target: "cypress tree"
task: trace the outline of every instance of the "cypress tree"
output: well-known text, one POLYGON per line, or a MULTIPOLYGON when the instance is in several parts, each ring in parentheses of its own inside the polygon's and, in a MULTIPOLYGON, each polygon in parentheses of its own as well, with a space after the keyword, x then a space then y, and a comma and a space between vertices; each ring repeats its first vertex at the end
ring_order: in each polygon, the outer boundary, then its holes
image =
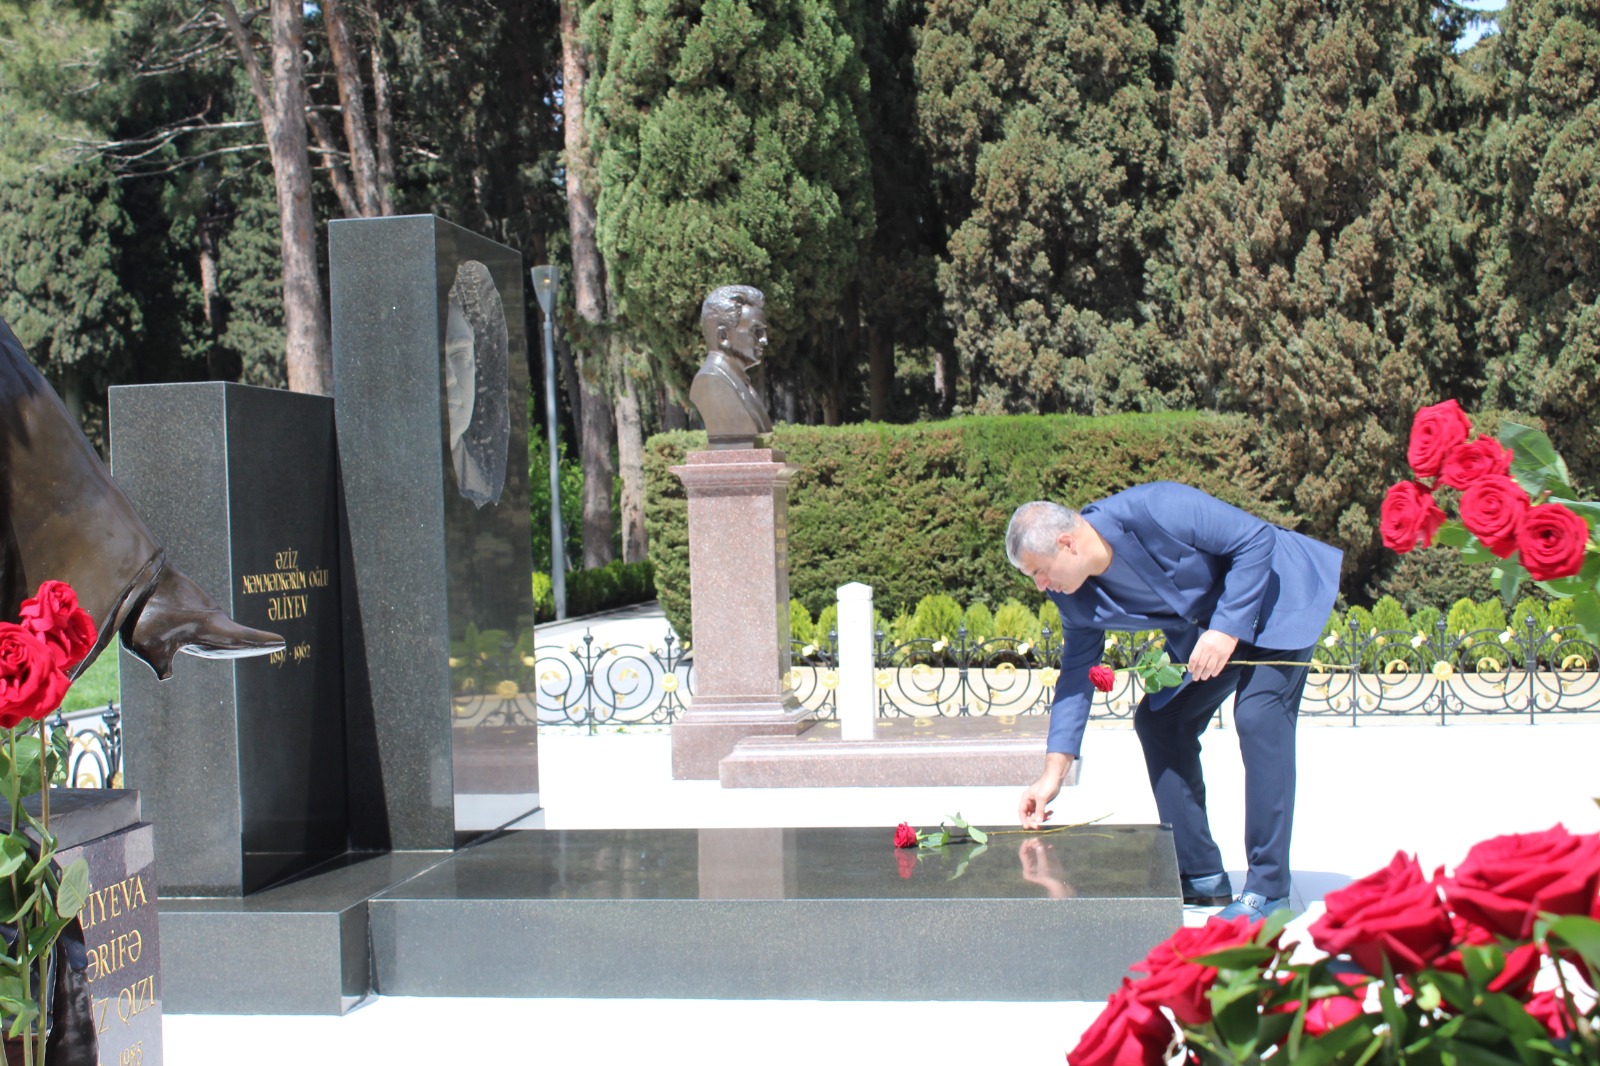
POLYGON ((1594 415, 1600 404, 1600 176, 1595 145, 1600 144, 1600 9, 1570 0, 1513 0, 1502 14, 1496 48, 1498 82, 1505 101, 1503 120, 1492 127, 1485 150, 1495 185, 1497 224, 1491 253, 1484 265, 1481 294, 1490 359, 1488 401, 1540 415, 1576 476, 1591 485, 1600 479, 1600 426, 1594 415))
POLYGON ((1460 166, 1460 147, 1447 128, 1445 93, 1456 23, 1434 21, 1432 3, 1398 0, 1186 0, 1171 104, 1181 179, 1161 282, 1173 311, 1172 329, 1204 406, 1249 413, 1263 424, 1263 466, 1278 474, 1280 491, 1313 533, 1346 548, 1346 568, 1364 579, 1379 558, 1377 524, 1380 499, 1403 463, 1404 439, 1415 408, 1438 397, 1431 382, 1456 377, 1470 353, 1459 286, 1471 263, 1467 204, 1452 175, 1460 166))
POLYGON ((937 280, 952 321, 963 378, 962 393, 979 413, 1070 410, 1093 414, 1126 407, 1165 406, 1145 380, 1162 347, 1146 309, 1146 260, 1158 244, 1165 213, 1165 101, 1170 82, 1171 10, 1162 0, 1101 0, 1063 5, 1049 0, 931 0, 916 56, 921 130, 933 161, 952 236, 937 280))
POLYGON ((765 292, 772 331, 767 376, 815 382, 833 375, 826 362, 848 317, 862 250, 873 229, 871 187, 859 116, 866 87, 865 67, 850 31, 858 17, 853 0, 595 0, 583 14, 583 33, 593 49, 588 116, 600 179, 598 236, 610 273, 614 314, 621 329, 650 349, 671 388, 684 391, 704 355, 698 320, 699 304, 713 287, 733 283, 751 284, 765 292))

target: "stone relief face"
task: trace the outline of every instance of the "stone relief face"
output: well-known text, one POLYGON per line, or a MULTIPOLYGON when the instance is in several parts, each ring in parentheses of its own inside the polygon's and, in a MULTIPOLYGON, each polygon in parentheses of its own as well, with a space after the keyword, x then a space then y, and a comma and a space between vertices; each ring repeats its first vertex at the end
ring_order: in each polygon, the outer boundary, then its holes
POLYGON ((741 310, 739 321, 728 335, 728 349, 747 366, 753 366, 761 361, 768 343, 767 325, 763 307, 745 305, 741 310))
POLYGON ((445 345, 444 362, 450 447, 455 450, 470 425, 475 405, 476 375, 476 358, 473 329, 454 297, 449 301, 445 345))

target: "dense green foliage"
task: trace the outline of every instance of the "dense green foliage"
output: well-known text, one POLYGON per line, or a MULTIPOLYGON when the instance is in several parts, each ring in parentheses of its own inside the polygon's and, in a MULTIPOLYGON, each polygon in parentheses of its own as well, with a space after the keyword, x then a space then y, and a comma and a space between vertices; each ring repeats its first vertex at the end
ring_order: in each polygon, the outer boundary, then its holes
MULTIPOLYGON (((1253 432, 1241 419, 1170 413, 1093 419, 1073 416, 972 417, 912 426, 778 427, 772 441, 800 471, 791 479, 787 505, 790 593, 816 615, 832 602, 839 586, 855 580, 874 586, 877 608, 891 616, 935 592, 997 608, 1011 597, 1036 605, 1042 597, 1007 563, 1002 544, 1005 527, 1015 506, 1039 498, 1086 503, 1137 483, 1166 479, 1187 482, 1278 523, 1289 521, 1267 498, 1262 477, 1248 458, 1253 432)), ((703 433, 680 432, 652 437, 646 444, 647 510, 658 597, 674 628, 687 635, 690 622, 686 499, 680 481, 669 471, 690 450, 704 447, 703 433)))
MULTIPOLYGON (((576 617, 645 602, 655 598, 653 566, 649 560, 631 564, 617 560, 603 567, 570 571, 565 575, 568 617, 576 617)), ((551 621, 556 616, 552 582, 547 574, 536 571, 531 575, 536 624, 551 621)))
POLYGON ((683 391, 705 355, 697 321, 702 298, 719 284, 746 283, 763 290, 774 329, 769 364, 794 378, 815 380, 808 358, 832 345, 864 244, 872 229, 872 200, 859 117, 868 85, 858 46, 860 12, 853 3, 816 0, 596 0, 586 6, 584 29, 594 54, 589 122, 600 173, 599 233, 619 318, 652 350, 668 383, 683 391))

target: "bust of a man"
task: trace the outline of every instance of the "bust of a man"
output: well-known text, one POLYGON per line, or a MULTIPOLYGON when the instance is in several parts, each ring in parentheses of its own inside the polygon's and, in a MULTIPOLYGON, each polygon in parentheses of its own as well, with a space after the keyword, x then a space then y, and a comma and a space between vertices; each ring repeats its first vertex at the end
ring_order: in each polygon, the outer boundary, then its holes
POLYGON ((752 448, 757 435, 771 432, 772 422, 762 402, 750 383, 746 372, 760 361, 768 343, 763 294, 754 287, 738 285, 716 288, 702 303, 701 320, 708 353, 690 388, 690 400, 703 418, 711 450, 752 448))

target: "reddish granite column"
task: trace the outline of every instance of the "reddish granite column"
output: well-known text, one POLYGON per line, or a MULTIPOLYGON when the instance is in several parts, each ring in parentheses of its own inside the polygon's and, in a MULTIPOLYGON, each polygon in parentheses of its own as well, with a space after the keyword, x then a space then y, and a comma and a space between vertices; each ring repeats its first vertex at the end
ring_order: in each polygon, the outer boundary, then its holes
POLYGON ((794 736, 812 724, 784 680, 790 668, 789 596, 787 562, 787 481, 798 468, 785 464, 783 454, 770 448, 690 452, 686 465, 671 468, 687 488, 691 580, 695 695, 689 708, 672 728, 674 778, 717 779, 719 763, 742 738, 753 736, 794 736))

